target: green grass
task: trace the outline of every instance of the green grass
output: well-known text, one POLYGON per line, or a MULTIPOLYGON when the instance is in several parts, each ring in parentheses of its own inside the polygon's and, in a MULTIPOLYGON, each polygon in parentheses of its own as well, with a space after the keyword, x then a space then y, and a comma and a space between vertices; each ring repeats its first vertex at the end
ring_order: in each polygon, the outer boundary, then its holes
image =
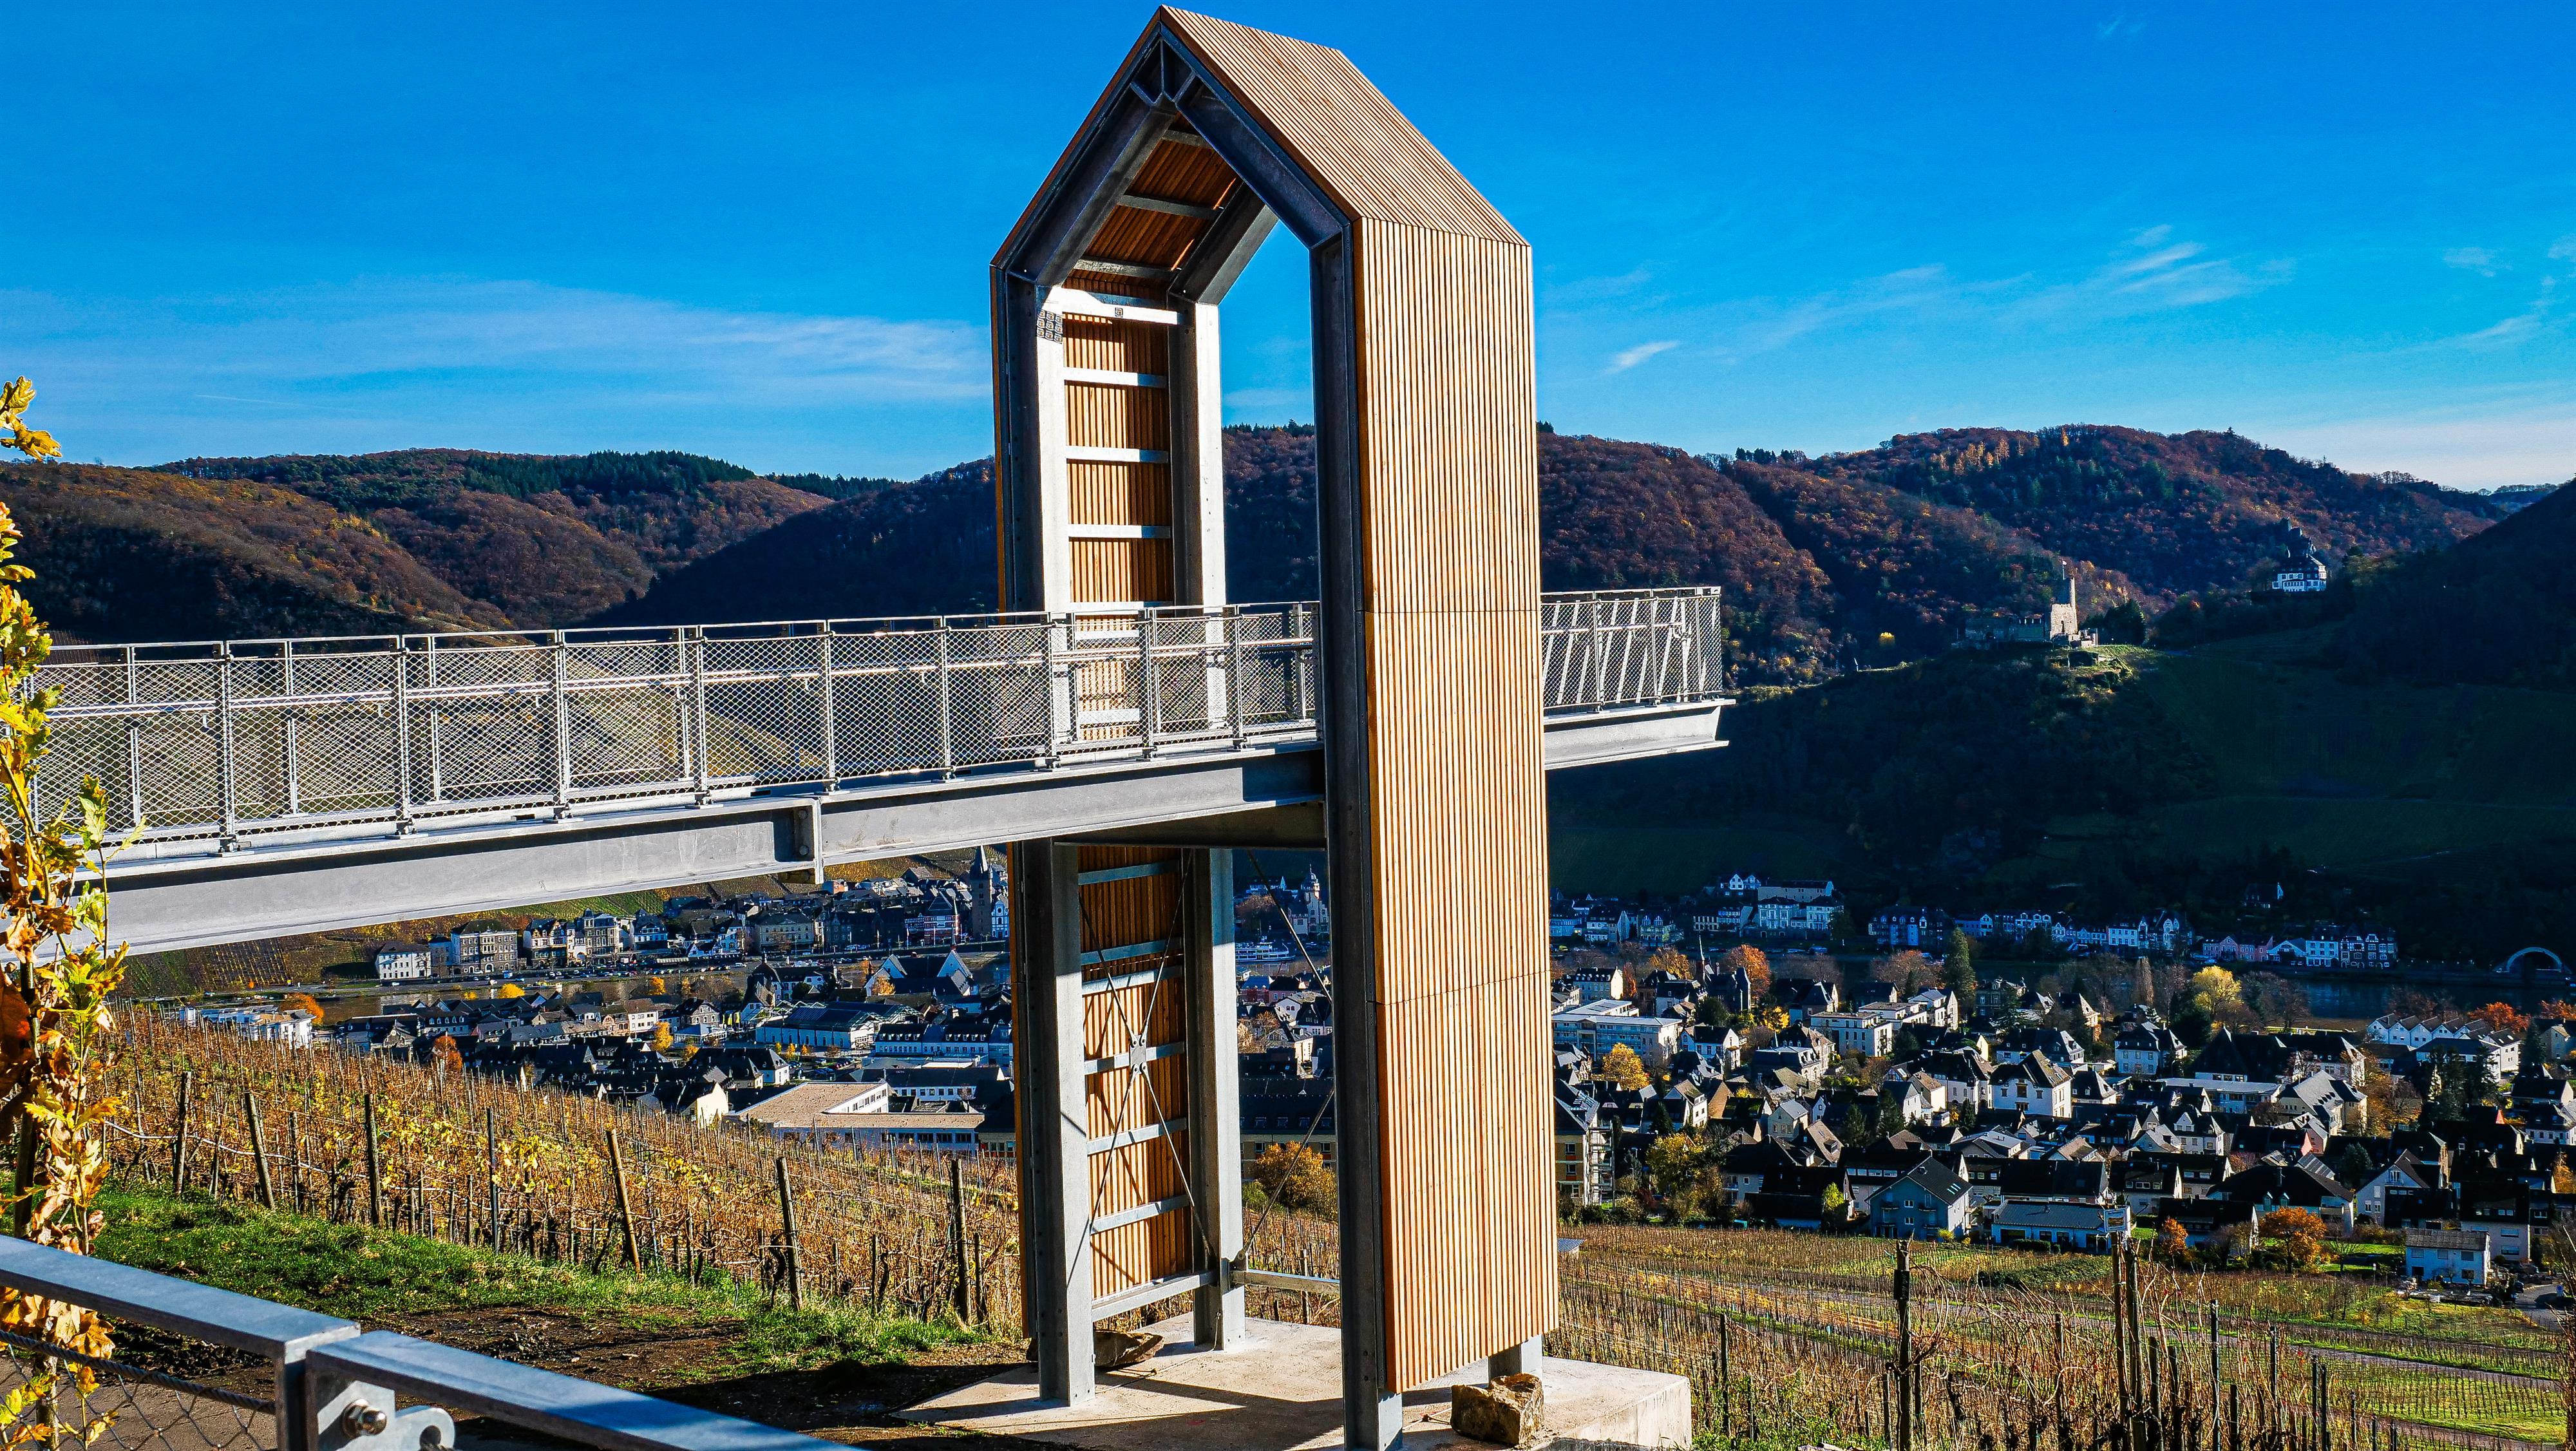
POLYGON ((742 1285, 695 1286, 668 1276, 589 1273, 577 1268, 397 1233, 149 1191, 111 1190, 99 1201, 107 1226, 96 1248, 103 1258, 363 1323, 472 1310, 540 1310, 633 1328, 726 1330, 732 1362, 715 1372, 806 1369, 840 1361, 888 1362, 928 1348, 976 1338, 962 1327, 842 1308, 789 1309, 742 1285))

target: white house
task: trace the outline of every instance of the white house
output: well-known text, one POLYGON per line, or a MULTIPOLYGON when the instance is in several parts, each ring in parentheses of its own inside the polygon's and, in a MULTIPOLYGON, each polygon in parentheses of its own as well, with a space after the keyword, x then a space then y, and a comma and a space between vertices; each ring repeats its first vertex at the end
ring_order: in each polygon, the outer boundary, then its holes
POLYGON ((2072 1115, 2072 1079, 2068 1071, 2039 1054, 2033 1054, 1995 1069, 1991 1090, 1991 1106, 1998 1111, 2017 1111, 2040 1117, 2065 1119, 2072 1115))
POLYGON ((1840 1051, 1864 1057, 1884 1056, 1892 1050, 1896 1026, 1894 1017, 1882 1012, 1863 1010, 1815 1015, 1808 1020, 1811 1026, 1831 1037, 1840 1051))
POLYGON ((374 958, 375 975, 379 981, 415 980, 433 976, 448 958, 445 944, 404 943, 380 948, 374 958))

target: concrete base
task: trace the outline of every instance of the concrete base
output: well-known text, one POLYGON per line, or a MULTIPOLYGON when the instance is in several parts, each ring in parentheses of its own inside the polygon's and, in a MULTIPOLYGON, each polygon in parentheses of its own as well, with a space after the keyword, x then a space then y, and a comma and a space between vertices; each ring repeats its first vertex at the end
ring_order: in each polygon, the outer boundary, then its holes
MULTIPOLYGON (((1335 1329, 1260 1320, 1251 1321, 1251 1343, 1238 1351, 1204 1352, 1189 1340, 1191 1321, 1184 1315, 1150 1326, 1170 1342, 1151 1361, 1101 1377, 1096 1394, 1071 1408, 1037 1399, 1034 1367, 1019 1367, 900 1412, 904 1419, 1102 1451, 1330 1451, 1344 1446, 1339 1337, 1335 1329)), ((1553 1444, 1679 1447, 1690 1441, 1690 1390, 1682 1376, 1550 1358, 1541 1367, 1553 1444)), ((1403 1444, 1411 1451, 1483 1447, 1450 1430, 1450 1384, 1486 1379, 1480 1362, 1406 1395, 1403 1444)))

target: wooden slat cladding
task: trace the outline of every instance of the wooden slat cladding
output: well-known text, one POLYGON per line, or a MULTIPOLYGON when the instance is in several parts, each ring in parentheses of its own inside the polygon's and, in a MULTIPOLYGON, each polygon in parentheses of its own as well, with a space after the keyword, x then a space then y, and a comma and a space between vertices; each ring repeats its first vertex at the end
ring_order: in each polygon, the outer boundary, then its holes
POLYGON ((1187 1117, 1186 1064, 1180 1056, 1149 1060, 1144 1075, 1122 1068, 1089 1076, 1086 1084, 1088 1132, 1096 1138, 1187 1117))
POLYGON ((1073 599, 1079 603, 1169 603, 1175 599, 1171 544, 1169 540, 1101 540, 1077 539, 1070 541, 1073 599))
POLYGON ((1171 329, 1159 325, 1066 315, 1062 324, 1065 367, 1161 375, 1169 373, 1171 329))
POLYGON ((1138 1285, 1190 1271, 1196 1264, 1196 1239, 1192 1218, 1187 1210, 1179 1210, 1093 1235, 1093 1293, 1097 1299, 1138 1285))
POLYGON ((1159 144, 1129 190, 1137 193, 1213 207, 1224 204, 1237 180, 1233 172, 1211 147, 1167 140, 1159 144))
MULTIPOLYGON (((1071 446, 1129 448, 1162 451, 1170 447, 1170 415, 1168 395, 1163 388, 1073 382, 1067 385, 1067 441, 1071 446)), ((1166 473, 1166 497, 1161 508, 1162 523, 1169 519, 1168 477, 1166 473)), ((1098 522, 1147 522, 1142 520, 1104 520, 1098 522)))
POLYGON ((1412 1384, 1553 1327, 1557 1290, 1550 1167, 1553 1142, 1544 1054, 1517 1059, 1495 1047, 1547 1031, 1544 977, 1506 980, 1374 1007, 1388 1079, 1439 1089, 1388 1096, 1381 1108, 1389 1239, 1398 1314, 1389 1321, 1389 1359, 1398 1384, 1412 1384))
POLYGON ((1341 52, 1213 18, 1165 8, 1157 16, 1229 87, 1257 121, 1349 215, 1513 243, 1523 239, 1341 52))
POLYGON ((1134 1035, 1142 1030, 1151 1045, 1180 1041, 1185 1029, 1185 1009, 1179 987, 1166 983, 1158 994, 1152 985, 1140 985, 1087 995, 1084 1006, 1084 1057, 1092 1059, 1110 1057, 1132 1048, 1134 1035))
POLYGON ((1528 250, 1517 242, 1360 220, 1353 250, 1359 483, 1372 899, 1384 905, 1437 898, 1456 905, 1446 914, 1380 912, 1372 946, 1386 1261, 1383 1302, 1389 1384, 1403 1390, 1553 1328, 1556 1316, 1545 956, 1546 820, 1542 755, 1533 352, 1528 250))
POLYGON ((1167 463, 1110 463, 1077 460, 1067 466, 1071 495, 1070 518, 1075 525, 1122 524, 1168 525, 1173 521, 1171 472, 1167 463))
POLYGON ((1536 610, 1540 596, 1535 448, 1523 437, 1535 428, 1530 265, 1526 247, 1363 221, 1356 252, 1361 352, 1362 468, 1367 500, 1366 583, 1370 610, 1536 610))
POLYGON ((1546 820, 1537 616, 1498 611, 1454 614, 1371 614, 1367 650, 1372 681, 1371 810, 1382 849, 1371 864, 1379 902, 1446 900, 1452 905, 1438 913, 1404 915, 1379 948, 1375 994, 1381 1001, 1402 1001, 1509 978, 1546 977, 1546 820), (1455 842, 1455 857, 1437 849, 1442 841, 1455 842))
MULTIPOLYGON (((1081 951, 1116 957, 1084 968, 1087 982, 1177 966, 1183 883, 1180 852, 1163 849, 1087 846, 1077 849, 1077 867, 1086 874, 1162 867, 1147 875, 1121 875, 1079 884, 1081 951), (1157 950, 1137 956, 1115 956, 1122 949, 1160 945, 1157 950)), ((1106 1140, 1187 1117, 1189 1063, 1185 1054, 1175 1053, 1136 1065, 1123 1062, 1084 1077, 1086 1133, 1106 1140)), ((1187 996, 1181 982, 1169 980, 1087 992, 1083 1004, 1082 1056, 1090 1060, 1121 1060, 1139 1045, 1162 1050, 1185 1041, 1187 996)), ((1089 1215, 1097 1219, 1183 1195, 1189 1136, 1183 1128, 1141 1142, 1121 1143, 1088 1156, 1089 1215)), ((1093 1294, 1102 1296, 1194 1268, 1198 1238, 1190 1212, 1181 1208, 1129 1225, 1092 1233, 1093 1294)))

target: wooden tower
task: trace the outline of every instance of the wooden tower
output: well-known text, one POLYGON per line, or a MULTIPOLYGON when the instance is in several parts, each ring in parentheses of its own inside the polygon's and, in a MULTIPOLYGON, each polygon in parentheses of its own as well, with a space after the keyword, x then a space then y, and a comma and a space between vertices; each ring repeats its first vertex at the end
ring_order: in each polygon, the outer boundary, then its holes
MULTIPOLYGON (((1529 1364, 1556 1314, 1545 904, 1531 262, 1526 242, 1338 51, 1164 8, 1140 36, 993 262, 996 470, 1004 608, 1048 612, 1051 630, 1162 607, 1175 631, 1225 600, 1218 313, 1226 291, 1276 223, 1308 250, 1312 283, 1322 598, 1319 634, 1334 962, 1345 1396, 1350 1445, 1384 1447, 1399 1433, 1401 1392, 1484 1356, 1505 1371, 1529 1364)), ((1230 851, 1202 837, 1179 849, 1031 841, 1015 845, 1019 1105, 1031 1318, 1043 1394, 1072 1401, 1091 1391, 1091 1325, 1116 1310, 1190 1291, 1202 1342, 1227 1346, 1243 1337, 1230 851)))

